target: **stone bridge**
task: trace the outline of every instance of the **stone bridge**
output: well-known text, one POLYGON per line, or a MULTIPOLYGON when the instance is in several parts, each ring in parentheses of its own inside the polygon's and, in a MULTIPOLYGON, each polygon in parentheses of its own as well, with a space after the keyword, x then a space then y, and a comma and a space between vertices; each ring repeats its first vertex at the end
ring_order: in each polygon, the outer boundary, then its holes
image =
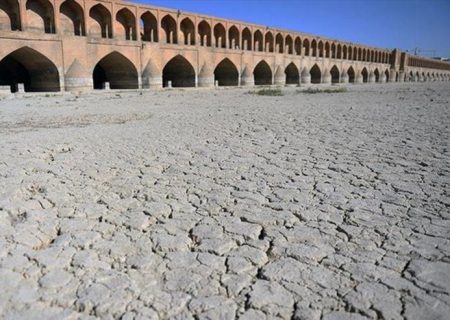
POLYGON ((0 88, 14 92, 18 90, 32 91, 81 91, 109 87, 113 89, 157 88, 168 86, 169 81, 173 87, 245 86, 260 85, 292 85, 316 83, 360 83, 416 81, 450 81, 450 63, 414 56, 396 49, 377 48, 318 36, 196 14, 140 4, 127 3, 117 0, 0 0, 0 88))

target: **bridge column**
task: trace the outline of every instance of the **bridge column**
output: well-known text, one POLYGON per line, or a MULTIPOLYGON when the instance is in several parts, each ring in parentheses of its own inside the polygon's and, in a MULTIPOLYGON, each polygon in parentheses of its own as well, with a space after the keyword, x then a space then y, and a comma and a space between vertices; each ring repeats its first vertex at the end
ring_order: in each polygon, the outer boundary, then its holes
POLYGON ((395 82, 396 80, 396 70, 394 69, 390 69, 388 82, 395 82))
POLYGON ((404 71, 399 71, 399 75, 398 82, 404 82, 405 78, 405 74, 404 71))
POLYGON ((322 79, 322 83, 327 84, 331 84, 332 80, 332 77, 330 71, 327 69, 326 69, 323 74, 322 79))
POLYGON ((376 81, 376 77, 373 71, 370 71, 368 79, 369 84, 370 83, 375 83, 376 81))
POLYGON ((19 13, 21 21, 21 29, 22 31, 26 31, 28 28, 28 22, 26 12, 26 1, 19 1, 19 13))
POLYGON ((273 83, 276 85, 285 85, 286 83, 286 75, 283 70, 281 66, 278 66, 275 73, 274 78, 274 79, 273 83))
POLYGON ((304 67, 301 73, 301 84, 310 84, 311 82, 311 76, 308 69, 305 67, 304 67))
POLYGON ((214 85, 214 72, 207 62, 205 62, 199 74, 198 79, 198 86, 201 87, 213 87, 214 85))
POLYGON ((246 65, 245 65, 244 69, 241 74, 241 85, 244 86, 254 86, 254 79, 253 74, 248 64, 246 65))
POLYGON ((346 84, 349 82, 349 78, 346 70, 344 69, 341 73, 340 78, 340 82, 346 84))

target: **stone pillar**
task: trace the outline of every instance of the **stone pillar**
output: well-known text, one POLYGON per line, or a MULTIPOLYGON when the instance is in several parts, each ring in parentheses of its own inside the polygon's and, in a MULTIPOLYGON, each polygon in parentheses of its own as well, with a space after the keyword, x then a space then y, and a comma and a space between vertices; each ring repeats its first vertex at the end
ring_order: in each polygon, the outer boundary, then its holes
POLYGON ((304 67, 301 73, 301 84, 310 84, 311 82, 311 76, 308 69, 305 67, 304 67))
POLYGON ((386 74, 383 72, 381 72, 379 79, 379 83, 385 83, 386 81, 386 74))
POLYGON ((142 73, 142 89, 158 88, 162 88, 163 85, 162 80, 162 73, 160 69, 150 60, 147 64, 142 73))
POLYGON ((363 77, 361 73, 362 72, 357 72, 355 76, 355 84, 362 84, 363 82, 363 77))
POLYGON ((244 86, 254 86, 254 77, 249 65, 246 65, 241 75, 241 85, 244 86))
POLYGON ((198 86, 201 87, 214 87, 214 71, 210 68, 208 63, 206 61, 199 74, 198 81, 198 86))
POLYGON ((342 72, 340 76, 340 82, 346 84, 349 82, 349 78, 346 70, 342 71, 342 72))
POLYGON ((395 82, 396 80, 396 70, 394 69, 390 69, 389 76, 389 77, 388 81, 391 82, 395 82))
POLYGON ((286 76, 281 66, 278 66, 275 73, 274 78, 274 84, 277 85, 285 85, 286 83, 286 76))
POLYGON ((399 75, 398 82, 404 82, 405 75, 404 71, 399 71, 399 75))
POLYGON ((369 84, 370 83, 375 83, 376 81, 376 77, 373 71, 370 71, 368 79, 369 84))
POLYGON ((322 83, 327 84, 331 84, 332 82, 332 77, 330 71, 327 69, 326 69, 323 74, 322 79, 322 83))
POLYGON ((11 87, 7 85, 3 85, 1 86, 0 87, 0 95, 7 95, 11 94, 11 87))
POLYGON ((90 74, 82 63, 78 59, 74 59, 74 60, 67 71, 64 78, 65 90, 68 91, 87 91, 92 90, 93 86, 93 80, 90 74))

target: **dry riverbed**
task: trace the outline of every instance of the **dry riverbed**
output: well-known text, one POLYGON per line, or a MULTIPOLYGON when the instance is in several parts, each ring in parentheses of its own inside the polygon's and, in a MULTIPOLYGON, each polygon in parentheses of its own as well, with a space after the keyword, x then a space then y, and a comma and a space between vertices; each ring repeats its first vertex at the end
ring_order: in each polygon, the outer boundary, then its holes
POLYGON ((305 94, 294 88, 283 89, 283 96, 258 96, 245 89, 209 90, 180 90, 138 93, 128 92, 84 95, 36 96, 0 99, 0 318, 9 319, 235 319, 448 319, 450 312, 450 153, 450 83, 423 83, 350 86, 347 92, 305 94))

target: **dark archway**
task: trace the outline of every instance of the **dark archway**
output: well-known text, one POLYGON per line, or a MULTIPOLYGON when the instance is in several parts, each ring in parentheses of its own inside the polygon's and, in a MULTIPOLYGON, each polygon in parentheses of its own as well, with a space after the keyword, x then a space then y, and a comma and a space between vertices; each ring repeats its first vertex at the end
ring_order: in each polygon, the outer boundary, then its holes
POLYGON ((219 23, 214 26, 214 33, 215 43, 217 48, 226 48, 226 34, 225 27, 220 23, 219 23))
POLYGON ((267 52, 274 52, 274 37, 272 33, 270 31, 266 33, 265 38, 265 44, 264 51, 267 52))
POLYGON ((263 51, 264 43, 263 36, 260 30, 256 30, 254 34, 254 50, 257 51, 263 51))
POLYGON ((168 86, 168 81, 172 81, 172 87, 195 87, 195 71, 191 64, 183 56, 177 55, 166 64, 163 70, 163 86, 166 87, 168 86))
POLYGON ((214 71, 215 80, 218 81, 219 86, 237 86, 239 83, 239 73, 235 65, 227 58, 226 58, 220 62, 217 66, 214 71))
POLYGON ((89 31, 91 35, 95 37, 108 38, 112 38, 113 34, 112 33, 112 21, 110 12, 102 4, 98 4, 90 9, 90 16, 95 23, 91 27, 89 31))
POLYGON ((386 82, 389 82, 390 78, 389 79, 390 74, 389 76, 389 72, 387 69, 385 70, 386 82))
POLYGON ((290 63, 286 68, 285 70, 286 78, 286 83, 287 85, 292 84, 298 85, 300 80, 299 70, 298 69, 294 63, 290 63))
POLYGON ((56 31, 55 27, 54 10, 53 5, 47 0, 29 0, 26 2, 27 18, 27 30, 40 32, 51 33, 55 33, 56 31))
POLYGON ((380 74, 377 68, 376 68, 374 72, 375 78, 375 82, 376 82, 378 83, 380 78, 380 74))
POLYGON ((272 71, 269 65, 263 60, 262 61, 258 63, 254 70, 253 75, 254 73, 254 79, 255 85, 271 85, 272 83, 272 71))
POLYGON ((294 45, 295 45, 295 54, 297 55, 301 55, 302 49, 302 44, 301 39, 300 37, 296 37, 294 45))
POLYGON ((105 89, 105 82, 109 82, 110 88, 113 89, 138 89, 138 73, 133 63, 120 53, 116 52, 112 52, 100 60, 95 67, 93 71, 93 77, 94 89, 105 89))
POLYGON ((211 47, 211 28, 209 24, 204 20, 203 20, 199 23, 198 28, 198 30, 200 45, 203 46, 211 47))
POLYGON ((246 27, 242 32, 242 50, 252 50, 252 38, 250 30, 246 27))
POLYGON ((11 92, 17 92, 18 88, 18 84, 24 84, 24 88, 26 92, 49 92, 60 91, 60 82, 58 69, 53 62, 43 55, 35 50, 28 47, 23 47, 11 53, 0 61, 0 86, 8 86, 11 88, 11 92))
POLYGON ((321 71, 317 64, 316 64, 310 69, 311 83, 316 84, 322 83, 321 82, 321 71))
POLYGON ((304 55, 305 56, 311 56, 310 48, 310 44, 308 39, 304 39, 303 41, 304 55))
POLYGON ((295 53, 293 51, 293 40, 291 36, 289 35, 287 36, 286 37, 285 42, 286 52, 287 54, 291 54, 295 53))
POLYGON ((82 8, 76 1, 72 0, 65 0, 60 7, 61 19, 60 23, 62 32, 69 35, 82 36, 86 36, 85 25, 84 12, 82 8))
POLYGON ((0 0, 0 30, 10 30, 14 31, 17 30, 21 30, 20 12, 18 0, 0 0))
POLYGON ((349 67, 347 71, 349 83, 354 83, 355 81, 355 72, 353 68, 354 67, 349 67))
POLYGON ((183 42, 184 45, 195 45, 195 29, 194 24, 191 19, 187 18, 185 18, 181 21, 180 28, 180 29, 184 39, 183 42))
POLYGON ((366 68, 363 68, 361 72, 361 74, 363 79, 363 83, 367 83, 368 81, 368 76, 369 76, 368 72, 366 68))
POLYGON ((228 32, 229 46, 230 49, 239 49, 240 43, 240 36, 239 31, 237 27, 233 25, 234 26, 231 26, 228 32))
POLYGON ((165 40, 167 44, 176 44, 178 43, 177 26, 175 19, 171 16, 170 15, 166 15, 161 21, 161 26, 164 31, 165 36, 165 40))
POLYGON ((332 83, 339 83, 340 81, 340 74, 339 70, 335 64, 330 70, 331 78, 332 83))
POLYGON ((140 22, 141 30, 141 37, 142 41, 153 42, 158 42, 158 26, 156 18, 151 12, 148 11, 143 14, 142 14, 140 22))
POLYGON ((119 10, 116 15, 116 19, 119 24, 117 25, 121 26, 120 31, 117 31, 118 34, 116 36, 126 40, 135 40, 137 39, 136 28, 136 19, 134 15, 129 9, 125 8, 124 8, 120 10, 119 10))
POLYGON ((284 40, 282 35, 278 33, 275 38, 276 52, 279 53, 284 53, 284 40))

